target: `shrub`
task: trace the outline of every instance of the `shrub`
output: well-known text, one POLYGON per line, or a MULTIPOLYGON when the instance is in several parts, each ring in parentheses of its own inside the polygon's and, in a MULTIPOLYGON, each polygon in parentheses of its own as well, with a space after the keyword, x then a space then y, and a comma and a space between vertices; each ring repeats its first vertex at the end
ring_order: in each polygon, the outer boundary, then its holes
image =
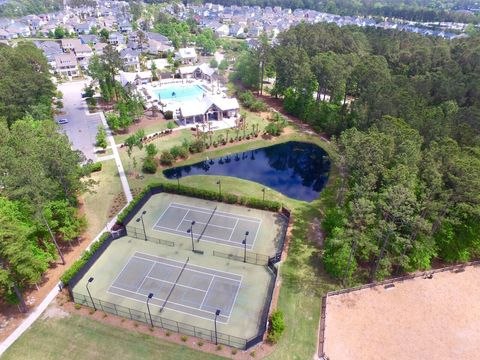
POLYGON ((171 332, 167 330, 165 333, 165 334, 167 337, 171 336, 171 332))
MULTIPOLYGON (((165 112, 164 116, 166 120, 169 120, 173 119, 173 112, 169 110, 165 112)), ((168 127, 168 124, 167 125, 168 127)))
POLYGON ((148 156, 154 157, 158 152, 158 150, 155 144, 151 143, 151 144, 146 145, 145 150, 148 156))
POLYGON ((200 347, 202 347, 204 344, 204 342, 202 341, 198 341, 197 345, 200 347))
POLYGON ((95 313, 95 309, 90 309, 89 312, 90 315, 93 315, 95 313))
POLYGON ((170 149, 170 153, 174 159, 176 159, 180 157, 181 146, 175 145, 177 146, 174 146, 170 149))
POLYGON ((102 170, 102 166, 103 166, 101 162, 96 162, 94 163, 88 163, 84 165, 82 169, 84 177, 85 176, 87 176, 94 172, 97 172, 102 170))
POLYGON ((270 122, 265 128, 265 132, 270 135, 273 136, 279 136, 283 131, 283 127, 279 126, 277 123, 273 122, 270 122))
POLYGON ((175 159, 174 158, 169 151, 165 150, 164 150, 161 155, 160 158, 160 163, 165 166, 169 166, 172 165, 175 159))
POLYGON ((231 353, 233 355, 237 354, 237 349, 236 348, 232 348, 231 353))
POLYGON ((76 310, 80 310, 81 309, 81 305, 77 303, 74 305, 74 307, 76 310))
POLYGON ((60 279, 64 285, 68 285, 68 284, 72 279, 83 267, 87 262, 93 255, 109 237, 111 234, 108 232, 104 232, 100 237, 98 241, 93 243, 89 250, 87 250, 82 254, 80 258, 73 263, 63 274, 60 279))
POLYGON ((157 164, 153 156, 148 156, 144 159, 142 167, 143 172, 150 174, 155 174, 157 170, 157 164))
POLYGON ((181 341, 186 342, 188 339, 189 338, 185 335, 182 335, 181 337, 181 341))
POLYGON ((285 329, 285 324, 283 312, 280 310, 275 310, 272 314, 270 320, 270 327, 268 337, 267 337, 269 341, 273 343, 277 343, 280 337, 285 329))
POLYGON ((192 153, 200 153, 204 151, 205 149, 205 143, 201 140, 196 140, 189 145, 189 151, 192 153))
POLYGON ((223 346, 221 344, 217 344, 219 345, 216 345, 216 350, 219 351, 223 349, 223 346))

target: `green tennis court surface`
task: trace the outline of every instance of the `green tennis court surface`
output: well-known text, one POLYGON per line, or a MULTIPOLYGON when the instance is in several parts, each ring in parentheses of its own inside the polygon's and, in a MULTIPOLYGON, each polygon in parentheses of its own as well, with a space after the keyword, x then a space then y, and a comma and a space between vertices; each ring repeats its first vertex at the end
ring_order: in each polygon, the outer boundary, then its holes
POLYGON ((196 241, 209 241, 231 246, 243 247, 242 241, 244 240, 246 231, 250 232, 247 238, 247 249, 253 248, 261 223, 261 219, 224 212, 218 211, 216 207, 212 209, 177 203, 170 203, 167 209, 163 212, 153 228, 155 230, 190 238, 191 234, 187 232, 191 227, 196 241), (191 222, 195 222, 193 226, 191 222))
POLYGON ((214 320, 216 310, 220 310, 219 322, 227 323, 231 314, 233 306, 241 284, 242 276, 203 267, 192 265, 161 257, 135 252, 107 292, 142 302, 152 292, 153 297, 149 304, 160 307, 161 311, 166 308, 207 319, 214 320))

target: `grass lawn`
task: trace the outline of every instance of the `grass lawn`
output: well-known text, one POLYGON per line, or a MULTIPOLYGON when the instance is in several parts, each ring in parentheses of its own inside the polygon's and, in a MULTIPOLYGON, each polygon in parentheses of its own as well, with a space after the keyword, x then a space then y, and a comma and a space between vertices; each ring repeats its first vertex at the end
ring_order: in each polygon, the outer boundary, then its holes
POLYGON ((202 360, 207 359, 211 360, 222 359, 217 356, 196 351, 186 347, 160 340, 151 336, 133 332, 108 325, 77 315, 72 315, 65 318, 50 318, 37 320, 28 331, 7 350, 2 359, 7 360, 30 359, 55 360, 60 359, 91 360, 89 359, 104 360, 119 359, 126 360, 130 359, 155 360, 202 360))
POLYGON ((112 207, 122 208, 125 204, 122 187, 116 166, 115 160, 102 161, 102 171, 92 174, 92 179, 97 182, 90 191, 85 193, 82 197, 84 205, 84 209, 88 222, 87 235, 91 238, 95 237, 106 224, 112 216, 112 207))

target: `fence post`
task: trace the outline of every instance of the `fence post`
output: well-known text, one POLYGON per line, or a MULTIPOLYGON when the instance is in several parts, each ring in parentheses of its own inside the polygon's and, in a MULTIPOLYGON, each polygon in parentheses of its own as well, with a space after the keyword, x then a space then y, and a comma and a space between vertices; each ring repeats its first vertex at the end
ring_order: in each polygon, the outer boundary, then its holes
POLYGON ((132 316, 130 308, 128 308, 129 313, 131 321, 132 319, 133 321, 132 316))
POLYGON ((105 312, 104 308, 103 307, 102 303, 100 299, 98 299, 100 306, 103 312, 105 312))

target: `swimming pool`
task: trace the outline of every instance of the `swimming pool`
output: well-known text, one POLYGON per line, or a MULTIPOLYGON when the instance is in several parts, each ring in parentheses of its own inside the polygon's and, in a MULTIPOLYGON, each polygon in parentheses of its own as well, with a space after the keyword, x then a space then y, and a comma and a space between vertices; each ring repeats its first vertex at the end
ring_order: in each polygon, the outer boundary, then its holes
POLYGON ((203 88, 197 85, 189 85, 181 86, 175 85, 164 88, 160 89, 154 91, 155 96, 160 100, 173 100, 182 101, 191 100, 197 98, 205 92, 203 88))

